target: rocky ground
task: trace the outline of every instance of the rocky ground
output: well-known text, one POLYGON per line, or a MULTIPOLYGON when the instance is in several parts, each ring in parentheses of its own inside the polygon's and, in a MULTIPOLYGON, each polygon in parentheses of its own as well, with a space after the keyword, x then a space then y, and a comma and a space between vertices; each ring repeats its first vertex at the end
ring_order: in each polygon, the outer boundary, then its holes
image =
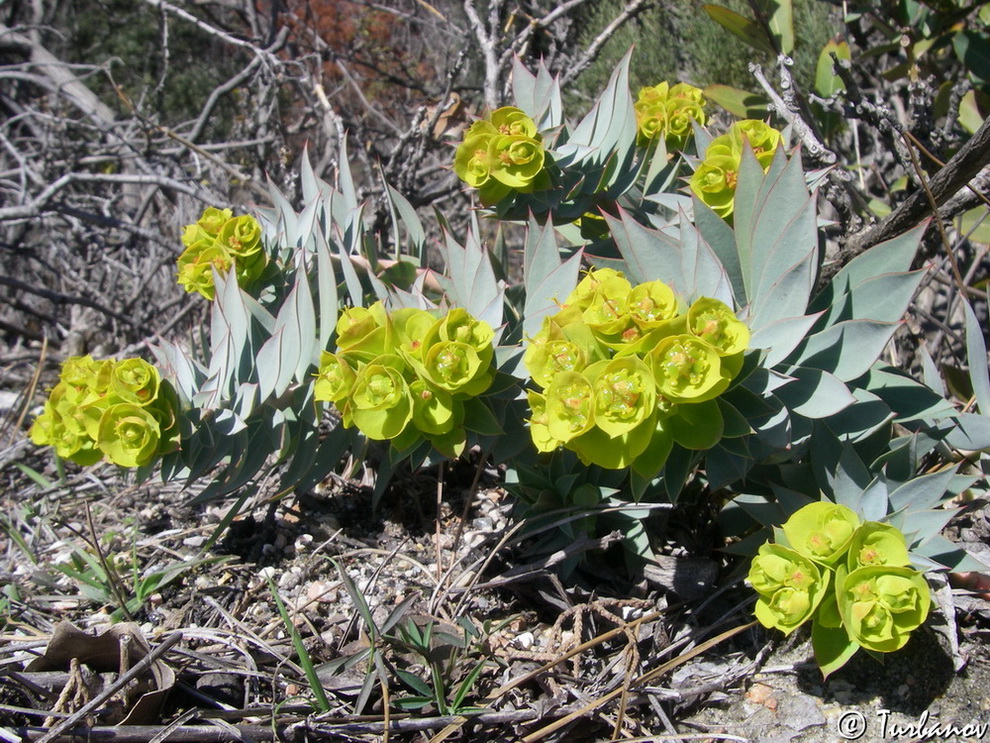
MULTIPOLYGON (((636 575, 627 573, 617 536, 580 541, 549 553, 542 545, 547 533, 528 533, 494 471, 466 466, 402 478, 374 512, 362 476, 329 481, 317 492, 274 498, 264 485, 236 500, 198 504, 195 488, 127 483, 110 467, 63 471, 8 426, 0 456, 4 480, 0 580, 3 584, 0 645, 0 736, 5 740, 70 740, 69 733, 131 741, 316 739, 367 740, 713 740, 784 741, 976 740, 990 717, 989 604, 969 589, 942 587, 940 610, 903 650, 878 662, 864 653, 823 682, 805 633, 786 640, 751 624, 752 593, 741 582, 741 569, 715 552, 689 554, 681 548, 636 575), (127 684, 120 679, 144 658, 149 666, 127 684), (90 635, 100 640, 69 632, 66 620, 90 635)), ((978 509, 953 531, 957 539, 986 544, 986 514, 978 509)))

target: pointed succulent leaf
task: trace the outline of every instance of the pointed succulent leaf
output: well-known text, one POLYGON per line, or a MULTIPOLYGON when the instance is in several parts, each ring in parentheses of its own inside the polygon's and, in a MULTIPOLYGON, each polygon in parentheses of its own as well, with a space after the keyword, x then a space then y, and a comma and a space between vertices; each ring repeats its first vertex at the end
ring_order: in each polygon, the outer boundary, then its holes
POLYGON ((539 331, 544 317, 556 313, 564 300, 573 290, 577 283, 582 252, 578 251, 565 262, 561 262, 552 225, 541 226, 531 219, 527 232, 524 254, 524 271, 525 295, 523 334, 531 337, 539 331))
POLYGON ((286 325, 281 325, 275 332, 262 346, 257 355, 256 364, 256 371, 259 382, 259 393, 262 400, 267 400, 274 396, 280 396, 287 388, 291 381, 298 355, 298 344, 294 344, 286 325), (289 356, 294 357, 290 363, 289 356))
POLYGON ((796 365, 821 369, 830 372, 843 382, 848 382, 864 375, 878 358, 898 327, 900 323, 883 323, 866 320, 848 320, 843 321, 809 337, 796 353, 792 362, 796 365))
POLYGON ((970 366, 970 377, 974 394, 980 411, 984 416, 990 416, 990 376, 988 376, 987 351, 982 328, 970 304, 964 299, 965 323, 967 355, 970 366))
POLYGON ((905 273, 909 271, 921 239, 928 225, 926 221, 920 226, 887 241, 882 242, 854 258, 838 272, 827 287, 813 300, 811 308, 815 310, 823 310, 832 305, 837 297, 850 291, 856 286, 867 280, 880 275, 892 273, 905 273))
POLYGON ((659 231, 648 228, 640 224, 627 212, 620 210, 620 220, 606 214, 604 216, 618 248, 625 261, 626 277, 634 284, 642 283, 650 280, 659 279, 671 286, 677 294, 687 297, 690 287, 681 269, 682 254, 679 241, 659 231))
MULTIPOLYGON (((852 446, 848 444, 841 447, 841 453, 837 459, 834 471, 830 473, 830 484, 832 495, 836 503, 844 506, 857 513, 861 513, 861 506, 862 494, 868 489, 873 478, 867 467, 852 446)), ((816 442, 816 451, 821 451, 822 438, 816 442)))
POLYGON ((401 221, 405 227, 412 255, 422 256, 426 245, 426 234, 423 226, 413 206, 402 194, 386 183, 386 192, 395 225, 395 231, 394 242, 397 253, 401 245, 397 222, 401 221))
POLYGON ((911 550, 916 550, 930 539, 939 534, 946 525, 961 510, 957 508, 938 508, 934 509, 902 511, 894 512, 887 521, 904 533, 908 545, 911 550))
POLYGON ((787 372, 794 380, 777 391, 776 395, 788 409, 808 418, 817 419, 834 415, 855 403, 855 399, 847 386, 833 375, 819 369, 800 367, 794 367, 787 372))
POLYGON ((823 316, 820 326, 826 327, 843 320, 858 319, 866 319, 882 322, 896 322, 901 320, 919 284, 927 272, 920 270, 911 272, 883 274, 867 279, 854 286, 847 293, 837 296, 823 316))
POLYGON ((474 230, 469 230, 464 247, 457 243, 449 232, 445 232, 446 258, 450 280, 448 293, 454 305, 465 309, 476 318, 485 321, 494 328, 501 327, 505 284, 496 278, 490 256, 477 239, 474 230))
POLYGON ((749 301, 742 273, 739 255, 737 251, 735 236, 731 227, 706 204, 692 194, 694 222, 702 237, 716 255, 730 283, 737 306, 746 306, 749 301))
MULTIPOLYGON (((308 261, 301 259, 296 274, 296 285, 287 298, 286 303, 293 302, 293 309, 291 317, 293 321, 292 331, 298 340, 298 350, 292 375, 298 383, 305 384, 309 377, 310 368, 317 362, 320 350, 318 345, 317 320, 307 267, 308 261)), ((330 314, 336 315, 335 311, 330 314)))
POLYGON ((895 414, 880 398, 866 390, 854 386, 850 391, 854 399, 854 403, 835 414, 824 419, 824 424, 837 436, 843 440, 855 443, 862 441, 886 426, 895 418, 895 414))
POLYGON ((957 416, 957 412, 951 404, 928 387, 916 381, 894 367, 876 364, 869 371, 866 377, 857 381, 857 386, 861 386, 878 396, 897 414, 899 422, 906 424, 918 421, 926 422, 930 420, 957 416))
MULTIPOLYGON (((573 131, 567 145, 560 150, 567 157, 576 147, 585 146, 590 148, 582 158, 601 166, 613 157, 617 163, 625 163, 635 146, 637 131, 636 118, 632 97, 629 91, 628 71, 631 49, 617 65, 605 89, 590 111, 573 131)), ((623 171, 622 167, 612 168, 612 177, 623 171)))
POLYGON ((337 160, 338 174, 337 180, 340 191, 343 196, 345 207, 351 212, 355 211, 358 207, 358 198, 349 162, 347 137, 345 135, 340 142, 340 147, 337 160))
POLYGON ((307 144, 304 148, 300 166, 300 180, 303 198, 303 202, 322 201, 328 193, 329 186, 319 179, 312 167, 307 144))
POLYGON ((562 100, 557 78, 552 76, 542 60, 538 64, 536 76, 527 69, 518 56, 513 58, 512 88, 515 104, 536 122, 538 130, 543 131, 555 128, 563 123, 562 100))
POLYGON ((281 192, 269 176, 268 181, 268 190, 275 208, 276 224, 282 239, 278 240, 279 243, 286 242, 290 245, 295 245, 299 232, 298 217, 290 202, 281 192))
POLYGON ((750 347, 757 349, 767 349, 766 366, 772 368, 781 363, 806 337, 820 316, 820 314, 802 315, 781 319, 764 326, 753 332, 750 341, 750 347))
POLYGON ((931 562, 934 569, 948 569, 953 572, 962 572, 971 571, 985 573, 990 572, 990 565, 968 552, 957 544, 940 535, 936 534, 922 544, 914 548, 911 554, 913 564, 921 566, 923 561, 919 557, 927 558, 931 562))
MULTIPOLYGON (((784 158, 782 149, 778 149, 770 170, 762 180, 751 206, 740 204, 738 189, 736 211, 736 240, 749 254, 749 276, 746 284, 751 306, 751 325, 756 330, 776 320, 804 314, 813 287, 817 268, 818 242, 814 200, 805 187, 800 157, 797 153, 788 161, 784 158), (776 178, 774 174, 778 164, 782 164, 776 178)), ((747 167, 746 147, 739 175, 739 189, 743 188, 743 176, 751 177, 752 163, 747 167)))
POLYGON ((990 416, 970 413, 960 413, 953 420, 953 424, 944 439, 949 446, 964 451, 977 451, 990 449, 990 416))
POLYGON ((327 348, 335 328, 338 316, 338 302, 337 281, 330 247, 321 229, 317 227, 315 231, 316 247, 316 279, 317 297, 316 306, 318 310, 319 325, 317 342, 320 350, 327 348))
POLYGON ((953 466, 935 472, 915 477, 896 487, 890 493, 889 498, 891 509, 897 511, 904 509, 908 511, 922 510, 932 508, 945 498, 958 468, 953 466))
POLYGON ((699 231, 689 220, 682 210, 680 216, 680 244, 681 269, 687 289, 684 297, 686 301, 690 302, 700 297, 707 297, 717 299, 732 307, 733 301, 731 283, 717 255, 702 237, 699 231))

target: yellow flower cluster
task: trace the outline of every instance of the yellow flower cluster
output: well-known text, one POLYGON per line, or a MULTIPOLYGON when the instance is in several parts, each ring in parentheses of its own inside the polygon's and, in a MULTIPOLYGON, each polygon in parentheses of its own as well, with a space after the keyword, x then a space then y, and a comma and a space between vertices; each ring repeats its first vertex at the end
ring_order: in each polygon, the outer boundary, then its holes
POLYGON ((633 464, 642 454, 655 462, 658 453, 651 449, 651 441, 672 438, 688 448, 709 448, 721 434, 722 420, 715 401, 740 370, 750 337, 748 328, 727 305, 713 298, 699 298, 689 307, 682 306, 669 286, 658 280, 633 285, 619 272, 607 268, 589 271, 556 314, 544 319, 543 327, 527 344, 523 361, 539 391, 528 391, 531 435, 538 450, 546 453, 562 445, 575 451, 583 461, 616 470, 633 464), (691 415, 702 404, 705 415, 691 415))
POLYGON ((692 121, 704 126, 706 119, 704 108, 706 102, 700 89, 685 83, 678 83, 671 87, 666 81, 655 86, 642 88, 634 105, 637 120, 638 142, 641 146, 647 146, 653 141, 659 138, 664 138, 668 149, 681 149, 693 133, 692 121))
POLYGON ((198 221, 185 227, 182 238, 185 249, 178 259, 178 282, 190 293, 197 292, 212 302, 215 293, 213 269, 225 276, 234 265, 239 285, 243 286, 257 278, 266 266, 267 258, 261 243, 261 226, 255 218, 248 216, 233 217, 230 209, 220 209, 212 207, 206 209, 198 221))
POLYGON ((481 202, 486 205, 495 204, 513 191, 526 193, 535 190, 544 171, 545 153, 541 136, 534 121, 520 109, 513 107, 503 107, 493 111, 489 118, 475 122, 465 133, 463 142, 459 145, 455 154, 454 170, 458 177, 472 187, 478 189, 481 202))
POLYGON ((85 466, 104 459, 124 467, 139 467, 148 464, 157 456, 171 449, 179 432, 176 419, 177 399, 170 385, 162 381, 158 369, 139 358, 96 361, 89 355, 71 357, 63 363, 59 382, 52 390, 42 412, 35 420, 30 431, 31 440, 38 445, 52 445, 59 456, 85 466))
POLYGON ((730 219, 733 213, 738 173, 744 148, 744 141, 748 143, 766 173, 781 141, 781 133, 760 120, 743 120, 733 124, 727 133, 714 139, 706 149, 704 159, 690 179, 690 188, 698 197, 724 219, 730 219))
POLYGON ((470 423, 464 404, 485 392, 494 380, 494 332, 489 324, 473 317, 463 308, 453 308, 441 319, 422 309, 404 308, 389 312, 380 301, 367 308, 356 307, 344 310, 337 323, 337 352, 322 352, 313 398, 334 403, 345 427, 357 426, 369 439, 390 440, 397 451, 406 450, 426 438, 443 454, 455 458, 463 452, 470 423))

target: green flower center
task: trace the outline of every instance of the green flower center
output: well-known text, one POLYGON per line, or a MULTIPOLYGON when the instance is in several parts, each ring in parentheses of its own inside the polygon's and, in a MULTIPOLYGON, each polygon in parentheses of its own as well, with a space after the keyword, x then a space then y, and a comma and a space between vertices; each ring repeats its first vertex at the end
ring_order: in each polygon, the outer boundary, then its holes
POLYGON ((625 420, 636 417, 637 412, 637 404, 643 391, 639 379, 633 374, 626 370, 618 370, 603 376, 599 393, 602 410, 610 417, 625 420))

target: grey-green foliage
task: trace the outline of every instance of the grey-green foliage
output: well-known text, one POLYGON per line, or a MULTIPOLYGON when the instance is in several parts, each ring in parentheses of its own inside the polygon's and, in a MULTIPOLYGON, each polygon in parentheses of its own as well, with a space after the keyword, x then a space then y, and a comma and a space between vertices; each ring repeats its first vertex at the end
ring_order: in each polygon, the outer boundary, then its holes
MULTIPOLYGON (((360 307, 371 290, 384 297, 388 290, 372 275, 360 276, 351 258, 372 258, 378 253, 366 232, 363 214, 349 169, 345 144, 342 148, 337 188, 317 178, 305 157, 301 176, 304 206, 298 213, 273 185, 271 189, 274 208, 261 212, 269 269, 251 292, 239 286, 233 275, 216 277, 217 291, 212 309, 210 337, 201 355, 164 340, 156 350, 159 365, 175 385, 185 410, 182 448, 162 458, 164 478, 185 477, 191 482, 223 465, 199 499, 203 500, 228 494, 252 482, 275 454, 283 465, 280 489, 317 483, 355 441, 351 432, 337 425, 321 438, 319 431, 321 409, 312 398, 315 374, 321 351, 327 348, 334 333, 340 299, 360 307)), ((423 229, 406 201, 395 193, 392 200, 396 246, 402 228, 411 252, 422 251, 423 229)))
MULTIPOLYGON (((632 472, 630 486, 634 497, 678 497, 692 480, 738 497, 725 513, 726 529, 740 535, 762 524, 781 523, 809 499, 836 498, 871 519, 887 519, 906 533, 918 558, 930 565, 972 565, 937 535, 954 512, 940 507, 945 499, 973 484, 975 478, 956 474, 955 466, 920 478, 923 457, 955 439, 979 450, 990 446, 990 436, 981 416, 963 416, 936 391, 880 360, 924 274, 910 269, 924 228, 918 228, 872 248, 844 266, 825 287, 815 292, 821 261, 815 196, 809 192, 798 151, 788 158, 781 148, 766 173, 748 149, 744 153, 735 194, 734 223, 730 226, 696 198, 674 197, 669 179, 627 178, 629 169, 642 176, 652 169, 647 161, 628 161, 630 100, 621 66, 596 106, 597 116, 550 142, 551 151, 561 154, 562 169, 590 161, 617 163, 594 191, 600 205, 604 193, 615 199, 616 215, 604 212, 611 239, 584 247, 584 257, 593 264, 622 270, 632 283, 661 279, 688 303, 701 296, 716 297, 737 308, 753 335, 744 368, 717 401, 725 425, 721 441, 704 452, 676 446, 655 478, 632 472), (636 209, 637 201, 666 205, 652 213, 636 209), (914 434, 893 441, 895 425, 914 434)), ((574 284, 566 262, 548 257, 546 228, 531 222, 526 249, 526 310, 535 316, 523 320, 529 331, 574 284)), ((516 196, 515 210, 565 207, 544 196, 516 196)), ((986 359, 974 321, 970 320, 970 354, 986 359)), ((752 550, 767 534, 758 532, 736 546, 741 552, 752 550)), ((987 385, 973 384, 983 394, 987 385)), ((977 374, 986 377, 985 363, 977 374)))

